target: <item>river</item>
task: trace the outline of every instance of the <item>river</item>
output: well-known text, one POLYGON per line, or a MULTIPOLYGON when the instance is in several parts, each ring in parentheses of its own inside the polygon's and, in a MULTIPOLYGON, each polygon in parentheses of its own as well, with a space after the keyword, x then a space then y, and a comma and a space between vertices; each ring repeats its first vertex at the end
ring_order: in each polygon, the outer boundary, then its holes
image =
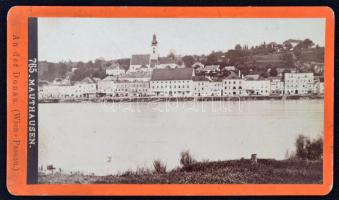
POLYGON ((294 151, 294 143, 298 133, 314 138, 323 134, 323 100, 262 100, 254 101, 174 102, 94 103, 61 103, 39 104, 39 166, 50 164, 67 172, 78 171, 100 175, 113 174, 130 170, 135 170, 139 167, 152 168, 152 160, 159 159, 167 164, 167 169, 171 169, 179 165, 180 152, 188 149, 196 160, 219 160, 249 158, 252 153, 257 153, 259 158, 268 158, 283 159, 288 151, 294 151))

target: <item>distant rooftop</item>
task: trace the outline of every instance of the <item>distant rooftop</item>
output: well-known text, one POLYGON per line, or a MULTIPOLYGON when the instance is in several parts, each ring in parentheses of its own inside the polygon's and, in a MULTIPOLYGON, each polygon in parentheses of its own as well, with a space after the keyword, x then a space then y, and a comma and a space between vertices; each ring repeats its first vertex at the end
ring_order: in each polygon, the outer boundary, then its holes
POLYGON ((162 80, 192 80, 193 72, 193 68, 176 68, 174 69, 154 69, 153 71, 151 80, 153 81, 162 80))
POLYGON ((132 55, 130 64, 133 65, 149 65, 150 55, 148 54, 138 54, 136 55, 132 55))

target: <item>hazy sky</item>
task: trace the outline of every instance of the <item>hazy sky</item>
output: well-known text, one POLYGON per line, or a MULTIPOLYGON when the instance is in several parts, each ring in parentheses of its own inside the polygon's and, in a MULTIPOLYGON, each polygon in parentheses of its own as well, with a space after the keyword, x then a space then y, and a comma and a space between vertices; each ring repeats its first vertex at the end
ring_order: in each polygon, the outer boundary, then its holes
POLYGON ((280 43, 290 38, 297 39, 302 39, 309 38, 321 46, 324 46, 325 36, 325 19, 238 19, 226 18, 222 19, 208 18, 158 18, 156 19, 143 18, 38 18, 38 42, 39 60, 44 60, 56 62, 63 60, 82 61, 87 61, 102 57, 108 60, 119 58, 125 58, 129 57, 133 54, 149 54, 151 50, 150 46, 153 33, 157 34, 159 52, 160 56, 166 56, 172 48, 178 54, 209 54, 212 50, 216 51, 220 50, 225 51, 232 48, 237 44, 258 45, 265 41, 268 42, 274 41, 280 43))

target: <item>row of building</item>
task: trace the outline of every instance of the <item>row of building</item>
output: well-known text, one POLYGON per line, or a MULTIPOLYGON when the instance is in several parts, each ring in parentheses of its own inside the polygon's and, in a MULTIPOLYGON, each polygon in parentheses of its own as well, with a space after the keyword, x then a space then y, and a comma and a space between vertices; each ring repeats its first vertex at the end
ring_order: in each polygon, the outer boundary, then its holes
POLYGON ((220 80, 213 80, 207 76, 196 76, 194 68, 175 68, 171 69, 168 68, 164 69, 155 69, 151 72, 145 72, 140 76, 135 75, 134 77, 131 75, 123 77, 119 76, 108 76, 103 79, 86 77, 81 81, 71 84, 69 80, 61 80, 50 83, 39 83, 39 99, 86 99, 106 97, 172 97, 187 97, 222 96, 261 96, 284 95, 306 95, 323 94, 324 90, 324 83, 323 78, 314 76, 313 73, 285 73, 283 77, 271 77, 264 79, 253 76, 242 76, 239 70, 237 74, 234 70, 227 77, 220 80))

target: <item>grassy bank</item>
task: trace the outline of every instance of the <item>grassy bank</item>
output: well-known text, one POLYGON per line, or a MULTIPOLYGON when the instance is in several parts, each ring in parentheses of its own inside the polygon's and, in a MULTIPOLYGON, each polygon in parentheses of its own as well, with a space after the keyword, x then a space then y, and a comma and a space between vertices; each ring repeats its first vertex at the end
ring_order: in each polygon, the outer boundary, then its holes
POLYGON ((281 161, 269 159, 258 159, 258 163, 255 165, 251 164, 251 161, 246 159, 239 160, 222 161, 208 162, 197 162, 184 167, 180 167, 164 173, 158 173, 143 169, 135 171, 129 171, 119 175, 95 176, 96 175, 70 174, 57 173, 51 174, 39 174, 39 183, 65 183, 69 184, 74 183, 89 183, 104 184, 111 183, 134 184, 209 184, 226 184, 257 183, 312 183, 310 184, 322 183, 322 161, 285 160, 281 161))

